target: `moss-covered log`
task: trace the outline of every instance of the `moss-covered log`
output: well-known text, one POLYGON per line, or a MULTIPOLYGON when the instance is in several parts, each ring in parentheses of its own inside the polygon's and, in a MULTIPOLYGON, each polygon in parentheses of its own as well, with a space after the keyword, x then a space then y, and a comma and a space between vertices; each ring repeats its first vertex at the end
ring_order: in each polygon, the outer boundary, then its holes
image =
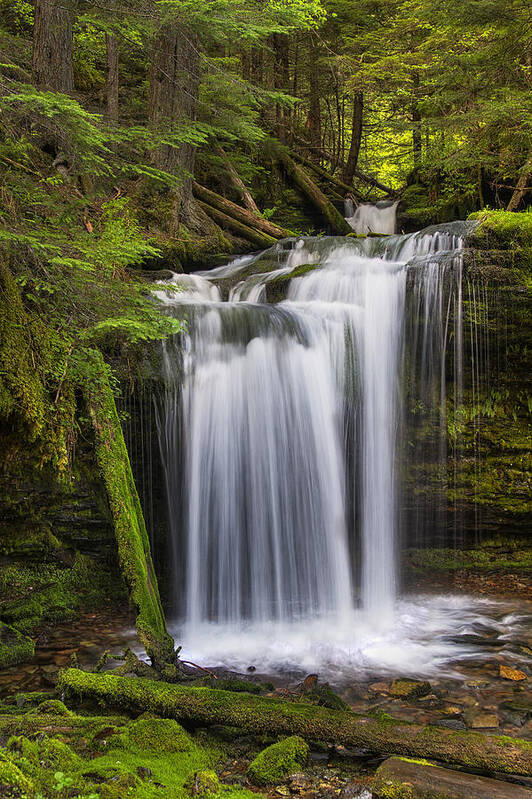
POLYGON ((245 224, 214 207, 198 199, 199 206, 214 220, 223 227, 231 230, 242 238, 262 249, 268 248, 276 243, 276 239, 260 231, 245 224))
POLYGON ((197 183, 193 183, 193 188, 196 198, 246 226, 261 231, 273 239, 280 239, 294 236, 295 234, 288 230, 279 227, 273 223, 254 214, 229 200, 197 183))
POLYGON ((375 717, 358 715, 354 713, 248 694, 238 694, 214 689, 185 687, 143 679, 91 674, 69 668, 60 674, 59 683, 61 690, 102 701, 110 706, 136 712, 149 711, 162 716, 203 725, 220 724, 238 727, 257 734, 298 735, 309 741, 324 741, 352 747, 360 747, 380 753, 432 758, 444 762, 487 771, 532 775, 532 743, 512 738, 454 731, 399 721, 387 716, 375 717))
POLYGON ((85 388, 85 396, 94 429, 96 457, 106 486, 107 495, 113 519, 121 568, 129 589, 130 597, 137 611, 136 625, 139 638, 155 666, 173 659, 173 640, 168 634, 151 555, 149 540, 112 391, 107 378, 106 368, 101 354, 94 352, 94 366, 101 378, 88 381, 85 388))
POLYGON ((304 195, 315 207, 321 214, 334 233, 342 235, 346 235, 352 232, 351 228, 340 212, 336 208, 328 199, 318 186, 314 183, 301 167, 293 160, 285 149, 279 148, 277 155, 288 176, 292 181, 304 195))

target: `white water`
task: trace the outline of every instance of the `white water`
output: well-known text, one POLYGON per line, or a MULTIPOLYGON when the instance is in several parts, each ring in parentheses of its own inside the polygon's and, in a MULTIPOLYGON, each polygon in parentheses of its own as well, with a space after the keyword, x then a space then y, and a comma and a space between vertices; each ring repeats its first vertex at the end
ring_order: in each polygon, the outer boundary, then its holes
POLYGON ((403 408, 400 399, 406 349, 414 364, 412 384, 425 398, 437 386, 434 403, 445 407, 445 347, 453 324, 456 382, 461 382, 461 267, 459 231, 449 229, 416 235, 364 240, 320 239, 281 243, 254 261, 247 259, 199 276, 175 277, 186 293, 165 298, 178 316, 185 313, 189 331, 182 341, 165 346, 164 358, 168 387, 158 423, 173 546, 175 608, 187 607, 178 634, 190 657, 241 667, 260 656, 262 666, 328 670, 340 661, 347 669, 380 667, 428 673, 449 658, 453 646, 439 642, 437 633, 457 626, 460 614, 429 600, 425 612, 397 599, 396 551, 399 534, 397 469, 403 408), (287 300, 275 306, 264 304, 267 283, 309 263, 318 268, 290 281, 287 300), (256 272, 232 289, 229 302, 221 302, 219 290, 209 280, 237 275, 256 263, 256 272), (405 309, 408 296, 412 316, 424 321, 411 330, 405 309))
POLYGON ((345 203, 345 219, 357 234, 365 234, 372 233, 384 235, 394 234, 396 229, 396 217, 398 202, 381 202, 376 204, 364 203, 355 208, 352 200, 348 199, 345 203))

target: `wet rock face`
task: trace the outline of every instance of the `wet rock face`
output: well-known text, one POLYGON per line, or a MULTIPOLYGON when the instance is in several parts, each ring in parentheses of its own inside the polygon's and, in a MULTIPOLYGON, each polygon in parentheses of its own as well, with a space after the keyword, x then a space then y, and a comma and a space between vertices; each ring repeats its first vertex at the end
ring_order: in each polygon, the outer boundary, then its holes
POLYGON ((404 758, 393 757, 387 760, 377 769, 375 781, 373 785, 373 796, 383 799, 444 799, 515 799, 530 799, 531 792, 521 786, 480 776, 449 770, 425 761, 415 761, 404 758))

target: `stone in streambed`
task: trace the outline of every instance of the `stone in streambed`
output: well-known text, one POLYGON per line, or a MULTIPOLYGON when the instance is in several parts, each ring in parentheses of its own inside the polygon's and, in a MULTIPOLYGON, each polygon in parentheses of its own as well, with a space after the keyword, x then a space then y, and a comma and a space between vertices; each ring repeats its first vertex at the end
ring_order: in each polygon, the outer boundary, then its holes
POLYGON ((526 680, 527 676, 524 672, 501 664, 499 667, 499 676, 505 679, 515 681, 519 681, 526 680))
POLYGON ((258 785, 274 784, 280 780, 284 779, 293 772, 299 771, 302 765, 306 762, 309 751, 308 744, 298 736, 292 736, 268 747, 258 754, 256 758, 249 764, 247 773, 252 782, 258 785))
POLYGON ((487 711, 479 710, 473 708, 465 712, 465 720, 468 728, 476 730, 477 729, 493 729, 499 727, 499 721, 498 717, 495 713, 487 711))
POLYGON ((392 757, 385 761, 377 770, 373 787, 373 795, 386 799, 530 799, 531 794, 529 790, 518 785, 443 768, 422 760, 418 761, 405 758, 392 757))
POLYGON ((410 699, 419 698, 428 695, 432 689, 430 683, 426 681, 403 679, 394 679, 390 687, 389 692, 394 698, 410 699))

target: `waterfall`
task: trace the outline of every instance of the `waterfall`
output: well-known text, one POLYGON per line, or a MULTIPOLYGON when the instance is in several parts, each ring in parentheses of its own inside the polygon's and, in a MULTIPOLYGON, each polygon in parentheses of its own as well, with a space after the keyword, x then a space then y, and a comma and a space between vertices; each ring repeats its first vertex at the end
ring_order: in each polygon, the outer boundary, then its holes
POLYGON ((396 215, 398 202, 388 201, 381 201, 374 204, 364 203, 355 208, 352 199, 348 198, 345 202, 345 219, 357 234, 365 234, 372 233, 384 235, 394 234, 396 226, 396 215))
POLYGON ((217 629, 236 634, 245 626, 267 630, 266 638, 289 626, 288 636, 297 636, 298 625, 329 631, 353 629, 355 614, 362 613, 370 628, 391 628, 398 591, 397 561, 403 494, 413 489, 402 480, 406 462, 414 457, 405 443, 421 416, 439 432, 432 444, 434 461, 445 459, 446 393, 445 365, 449 340, 453 341, 455 384, 461 393, 461 227, 454 225, 405 236, 359 239, 321 238, 282 241, 266 252, 199 275, 174 277, 182 293, 161 291, 169 312, 186 321, 186 332, 163 344, 165 395, 157 407, 158 435, 164 472, 172 553, 172 611, 194 638, 204 633, 212 643, 217 629), (268 286, 282 279, 287 286, 285 298, 275 304, 265 302, 268 286), (222 301, 219 287, 230 277, 233 282, 228 301, 222 301))

